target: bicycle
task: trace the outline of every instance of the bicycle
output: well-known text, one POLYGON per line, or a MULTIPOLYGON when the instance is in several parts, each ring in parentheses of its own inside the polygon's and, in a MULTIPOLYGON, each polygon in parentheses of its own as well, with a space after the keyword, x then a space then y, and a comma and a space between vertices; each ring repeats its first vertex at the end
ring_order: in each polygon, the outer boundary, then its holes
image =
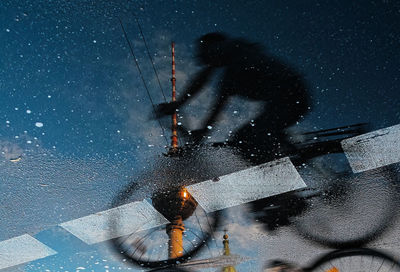
MULTIPOLYGON (((349 168, 343 168, 343 151, 340 146, 340 140, 360 134, 364 128, 362 124, 303 134, 312 139, 308 142, 303 140, 301 145, 288 144, 288 150, 281 150, 281 156, 289 156, 308 185, 312 184, 310 177, 319 181, 317 185, 296 192, 254 201, 250 205, 255 219, 263 223, 269 231, 292 222, 302 236, 329 247, 340 248, 359 247, 376 238, 386 230, 396 215, 395 211, 398 204, 397 183, 397 173, 389 166, 360 175, 351 173, 349 168), (364 213, 362 219, 357 215, 338 224, 337 214, 343 214, 343 208, 346 212, 371 202, 385 208, 364 213), (321 218, 319 222, 315 220, 315 215, 320 215, 325 212, 332 212, 329 216, 321 218), (339 169, 332 168, 332 162, 338 162, 339 169), (335 228, 327 233, 326 224, 335 228), (379 194, 370 194, 374 190, 379 190, 379 194), (317 136, 319 141, 314 140, 317 136)), ((165 254, 170 246, 166 234, 167 226, 161 226, 113 240, 113 244, 123 257, 142 267, 154 268, 174 265, 190 260, 213 238, 213 231, 219 227, 222 210, 207 215, 198 205, 188 213, 183 223, 187 226, 183 239, 187 240, 186 247, 182 246, 181 255, 172 257, 165 254), (157 240, 156 244, 149 243, 150 240, 157 240), (154 239, 155 234, 164 238, 154 239), (165 253, 157 253, 158 249, 165 253)), ((168 199, 170 206, 178 205, 182 199, 176 197, 185 186, 218 176, 212 170, 208 174, 189 166, 198 162, 203 163, 202 158, 216 151, 224 154, 237 152, 234 145, 228 142, 197 146, 189 145, 180 152, 174 154, 169 157, 168 167, 157 174, 161 176, 165 175, 179 176, 170 183, 157 184, 158 188, 147 195, 157 204, 157 198, 168 199), (199 175, 183 175, 179 173, 171 173, 170 168, 182 164, 199 175)), ((123 190, 113 205, 118 206, 133 200, 133 193, 144 198, 147 194, 137 194, 150 186, 144 182, 140 184, 133 183, 123 190)), ((158 201, 158 208, 163 209, 170 210, 164 201, 158 201)), ((238 167, 251 166, 251 162, 246 162, 238 167)), ((113 223, 114 228, 118 226, 118 218, 113 223)))
POLYGON ((297 168, 304 180, 311 179, 306 182, 308 186, 305 190, 294 192, 286 203, 282 205, 282 200, 286 196, 279 196, 268 199, 259 207, 258 203, 253 203, 256 211, 264 210, 267 220, 267 228, 273 230, 277 227, 293 223, 296 229, 300 235, 319 244, 333 248, 353 248, 362 246, 376 238, 389 228, 391 223, 397 217, 396 208, 399 202, 398 170, 392 165, 362 173, 354 174, 347 164, 340 142, 345 139, 358 135, 366 131, 365 124, 359 124, 350 126, 305 133, 312 138, 311 142, 304 141, 296 146, 293 153, 288 155, 297 168), (297 217, 294 221, 282 220, 272 221, 267 218, 274 218, 274 213, 287 213, 289 217, 297 217), (316 177, 319 179, 319 184, 315 184, 316 177), (300 208, 293 214, 296 206, 300 208), (365 208, 371 209, 366 213, 365 208), (315 137, 320 141, 314 141, 315 137), (320 140, 327 137, 327 140, 320 140), (265 205, 272 202, 272 205, 265 205))

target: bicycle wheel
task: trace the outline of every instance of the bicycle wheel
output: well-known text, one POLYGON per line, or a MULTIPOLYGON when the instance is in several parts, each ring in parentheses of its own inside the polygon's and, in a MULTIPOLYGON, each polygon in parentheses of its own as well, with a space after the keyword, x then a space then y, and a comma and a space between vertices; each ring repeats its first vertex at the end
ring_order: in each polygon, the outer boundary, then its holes
POLYGON ((379 272, 377 271, 395 272, 400 271, 400 263, 391 256, 383 252, 377 250, 365 248, 358 248, 356 249, 350 249, 333 251, 323 256, 317 260, 309 267, 302 270, 309 272, 313 271, 336 272, 379 272))
POLYGON ((381 235, 384 231, 390 227, 397 214, 397 209, 399 202, 398 185, 397 187, 398 171, 392 167, 385 167, 357 174, 352 173, 343 154, 329 154, 308 161, 299 171, 306 183, 320 191, 317 195, 309 199, 308 208, 303 214, 294 220, 294 225, 299 233, 304 237, 320 244, 335 248, 359 247, 381 235))
MULTIPOLYGON (((153 268, 167 267, 181 263, 193 258, 206 243, 212 238, 214 230, 219 223, 219 217, 218 213, 208 214, 191 198, 190 194, 180 187, 172 188, 166 192, 156 193, 151 200, 153 207, 167 219, 169 223, 146 229, 145 224, 130 232, 131 233, 112 240, 113 245, 123 258, 134 264, 142 267, 153 268), (178 213, 180 217, 177 218, 178 213)), ((111 228, 113 233, 120 233, 119 226, 125 226, 124 219, 117 217, 112 218, 111 228)), ((123 203, 127 202, 127 199, 120 198, 114 205, 119 206, 123 203)), ((126 192, 132 193, 131 189, 124 192, 125 197, 129 197, 126 192)))
POLYGON ((217 177, 233 171, 240 162, 228 150, 221 148, 216 149, 206 146, 195 149, 185 149, 175 156, 163 157, 155 164, 152 170, 141 175, 138 180, 123 188, 114 200, 112 206, 116 208, 138 203, 141 208, 143 199, 148 200, 145 209, 136 211, 129 210, 130 217, 126 219, 126 213, 110 219, 110 233, 112 237, 119 237, 112 241, 113 245, 118 253, 125 259, 133 264, 149 268, 155 268, 164 267, 187 261, 204 249, 211 255, 215 249, 212 243, 208 243, 213 237, 213 233, 219 225, 220 212, 206 213, 203 209, 190 195, 188 191, 184 190, 186 186, 217 177), (217 164, 214 162, 219 160, 222 155, 231 156, 232 160, 225 160, 217 164), (154 216, 158 212, 165 219, 159 220, 161 216, 154 216), (171 246, 175 252, 171 254, 171 246), (150 209, 150 216, 147 214, 150 209), (149 222, 143 221, 149 219, 149 222))

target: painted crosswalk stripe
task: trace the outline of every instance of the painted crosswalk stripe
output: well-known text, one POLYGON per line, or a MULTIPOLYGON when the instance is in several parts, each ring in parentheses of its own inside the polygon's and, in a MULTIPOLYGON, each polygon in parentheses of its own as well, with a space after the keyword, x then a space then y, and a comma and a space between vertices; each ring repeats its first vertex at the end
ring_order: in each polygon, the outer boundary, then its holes
POLYGON ((57 254, 57 252, 44 244, 27 234, 26 234, 0 242, 0 269, 2 269, 14 266, 47 257, 52 255, 57 254))
POLYGON ((83 241, 88 244, 93 244, 119 237, 138 231, 148 229, 169 223, 157 210, 145 200, 142 201, 134 202, 104 211, 93 214, 80 218, 60 224, 59 225, 83 241), (113 229, 110 221, 114 217, 118 223, 118 227, 113 229))
POLYGON ((211 212, 219 210, 275 195, 307 187, 288 157, 277 160, 236 172, 218 178, 218 181, 210 180, 188 186, 187 189, 200 205, 204 208, 206 212, 211 212))
POLYGON ((396 126, 389 127, 343 140, 341 143, 344 151, 352 168, 353 172, 357 173, 400 162, 400 125, 394 125, 396 126))

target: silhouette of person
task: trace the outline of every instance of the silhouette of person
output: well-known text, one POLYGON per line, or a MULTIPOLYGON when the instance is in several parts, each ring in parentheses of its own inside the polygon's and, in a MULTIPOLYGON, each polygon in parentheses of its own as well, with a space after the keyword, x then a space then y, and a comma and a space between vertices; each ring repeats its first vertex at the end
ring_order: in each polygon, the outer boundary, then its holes
POLYGON ((285 129, 300 120, 307 112, 309 108, 309 98, 305 84, 301 76, 292 69, 275 58, 264 54, 260 46, 242 39, 231 38, 222 33, 209 33, 197 40, 197 58, 204 67, 197 75, 195 75, 186 87, 183 95, 175 102, 159 104, 156 112, 158 117, 172 114, 195 96, 210 79, 213 73, 218 69, 223 69, 223 73, 218 82, 218 91, 215 99, 215 103, 201 128, 191 133, 198 142, 209 132, 208 128, 213 126, 224 106, 230 97, 237 96, 250 100, 263 102, 263 109, 254 120, 235 131, 229 141, 238 148, 243 156, 254 163, 261 163, 272 159, 279 152, 285 135, 285 129))

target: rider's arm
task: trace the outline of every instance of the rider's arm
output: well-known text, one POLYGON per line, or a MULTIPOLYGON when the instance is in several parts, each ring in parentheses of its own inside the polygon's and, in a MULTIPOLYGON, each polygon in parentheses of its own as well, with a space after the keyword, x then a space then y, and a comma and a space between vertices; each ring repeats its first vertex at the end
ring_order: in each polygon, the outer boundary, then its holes
POLYGON ((216 102, 213 106, 211 113, 209 114, 203 127, 205 130, 208 126, 212 126, 214 124, 227 101, 228 97, 227 95, 221 94, 218 98, 216 102))
POLYGON ((185 87, 185 91, 184 92, 177 101, 177 103, 178 107, 179 107, 184 104, 199 92, 202 88, 209 80, 212 73, 214 69, 213 67, 207 67, 202 70, 190 81, 189 85, 185 87))
POLYGON ((202 70, 191 80, 189 84, 185 89, 184 94, 180 96, 180 98, 173 102, 159 104, 155 111, 156 118, 159 118, 165 115, 170 115, 172 114, 189 100, 196 94, 200 91, 202 87, 206 84, 210 77, 214 69, 213 67, 207 67, 202 70))
POLYGON ((217 101, 214 105, 211 112, 205 122, 202 128, 192 131, 191 133, 194 143, 199 143, 205 139, 204 136, 207 134, 209 130, 209 126, 213 127, 212 126, 215 122, 219 114, 227 100, 228 96, 219 96, 217 101))

